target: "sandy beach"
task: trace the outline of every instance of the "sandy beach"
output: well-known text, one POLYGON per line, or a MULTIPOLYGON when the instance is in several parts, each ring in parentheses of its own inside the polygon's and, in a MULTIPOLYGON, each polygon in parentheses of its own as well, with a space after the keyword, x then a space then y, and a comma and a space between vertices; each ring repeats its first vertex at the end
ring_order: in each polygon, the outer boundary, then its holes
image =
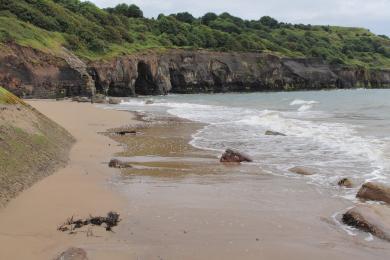
MULTIPOLYGON (((38 101, 31 101, 30 104, 56 122, 63 126, 78 140, 71 151, 68 165, 54 174, 37 183, 9 203, 6 208, 0 210, 0 259, 51 259, 70 246, 98 248, 115 240, 115 233, 107 232, 102 228, 101 234, 95 232, 97 237, 91 237, 87 238, 85 234, 77 235, 70 235, 57 231, 57 227, 72 216, 87 217, 91 215, 106 215, 111 209, 120 213, 125 203, 124 198, 109 188, 106 182, 116 171, 107 167, 107 163, 113 154, 122 149, 114 141, 98 133, 111 128, 130 124, 134 121, 131 113, 99 109, 92 105, 72 102, 38 101)), ((109 249, 104 253, 109 255, 109 249)), ((97 256, 92 259, 99 259, 97 256)), ((88 254, 93 255, 93 251, 88 254)))
POLYGON ((354 203, 328 194, 327 190, 304 181, 304 177, 288 178, 267 173, 249 164, 238 166, 220 164, 216 152, 197 149, 188 144, 191 134, 199 128, 199 124, 172 118, 147 127, 138 128, 139 134, 129 137, 116 137, 112 139, 97 133, 112 128, 136 123, 135 115, 128 112, 102 109, 92 105, 72 102, 31 101, 30 104, 67 129, 78 140, 71 151, 69 165, 35 185, 10 202, 8 206, 0 211, 0 259, 51 259, 70 246, 80 247, 86 250, 90 259, 330 259, 388 259, 390 252, 390 244, 379 239, 370 240, 367 233, 358 232, 352 237, 339 224, 340 213, 344 211, 354 203), (94 235, 89 237, 82 233, 71 235, 59 232, 55 229, 70 216, 104 215, 111 210, 119 212, 122 218, 119 226, 114 228, 115 233, 107 232, 102 228, 93 228, 94 235), (133 168, 121 172, 107 168, 107 163, 114 154, 127 160, 133 164, 133 168), (118 146, 119 142, 125 144, 128 149, 118 146))

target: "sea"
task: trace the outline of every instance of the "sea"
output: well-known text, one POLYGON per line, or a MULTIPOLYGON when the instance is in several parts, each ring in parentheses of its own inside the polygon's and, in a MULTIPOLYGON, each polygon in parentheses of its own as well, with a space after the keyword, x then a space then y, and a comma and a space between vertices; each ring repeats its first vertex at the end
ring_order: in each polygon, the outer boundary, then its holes
POLYGON ((369 181, 390 183, 390 90, 376 89, 356 89, 350 90, 242 93, 170 95, 126 99, 120 105, 116 105, 114 109, 136 111, 150 117, 156 117, 168 115, 201 123, 203 127, 192 134, 190 144, 197 148, 213 151, 219 156, 225 149, 230 148, 244 152, 254 158, 254 164, 260 168, 259 174, 265 172, 290 178, 302 178, 311 184, 329 188, 330 193, 337 189, 337 182, 342 178, 351 178, 356 185, 355 189, 346 189, 342 192, 333 192, 348 199, 354 199, 356 191, 362 183, 369 181), (288 170, 296 166, 303 166, 313 168, 316 174, 309 176, 298 176, 288 170), (264 135, 267 130, 281 132, 284 136, 264 135))

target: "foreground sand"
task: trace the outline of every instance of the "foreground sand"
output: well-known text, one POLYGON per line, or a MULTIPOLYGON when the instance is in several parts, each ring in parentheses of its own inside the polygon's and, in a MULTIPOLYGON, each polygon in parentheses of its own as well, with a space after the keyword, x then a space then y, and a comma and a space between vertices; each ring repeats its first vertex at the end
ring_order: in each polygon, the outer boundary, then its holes
MULTIPOLYGON (((88 237, 84 234, 70 235, 61 233, 56 230, 57 226, 73 215, 82 217, 86 217, 90 214, 97 215, 105 215, 108 211, 113 210, 120 212, 124 205, 124 199, 118 194, 110 190, 106 182, 115 171, 108 168, 106 163, 114 153, 121 150, 113 140, 96 133, 111 128, 133 123, 133 117, 130 113, 108 110, 102 110, 91 105, 71 102, 39 101, 31 101, 30 104, 49 117, 67 129, 77 140, 70 154, 70 160, 68 166, 36 184, 9 203, 7 207, 0 210, 0 259, 14 260, 25 259, 51 259, 60 252, 70 246, 77 246, 89 249, 90 254, 94 255, 94 248, 100 248, 111 243, 116 244, 115 233, 94 231, 97 237, 88 237)), ((100 259, 98 254, 92 259, 100 259)), ((116 259, 121 259, 121 255, 117 255, 116 259)), ((110 254, 108 249, 104 254, 110 254)), ((106 258, 102 253, 100 257, 106 258)), ((123 259, 127 259, 124 254, 123 259)))

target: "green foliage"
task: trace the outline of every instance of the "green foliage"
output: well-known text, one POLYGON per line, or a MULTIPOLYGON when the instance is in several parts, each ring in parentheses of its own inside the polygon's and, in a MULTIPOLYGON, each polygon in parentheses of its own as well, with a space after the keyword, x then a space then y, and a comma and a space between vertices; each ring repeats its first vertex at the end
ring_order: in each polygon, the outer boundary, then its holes
POLYGON ((289 57, 316 57, 324 59, 331 63, 369 67, 390 67, 390 38, 384 35, 376 35, 365 29, 357 28, 347 28, 331 26, 315 26, 311 25, 282 23, 269 16, 264 16, 257 20, 244 20, 227 13, 220 14, 208 13, 198 19, 189 13, 185 12, 169 15, 159 15, 157 19, 144 19, 142 11, 135 5, 120 4, 112 8, 100 9, 90 2, 77 0, 0 0, 0 42, 16 41, 21 44, 48 51, 56 52, 63 45, 83 58, 92 59, 107 58, 152 48, 201 48, 222 51, 266 51, 289 57))

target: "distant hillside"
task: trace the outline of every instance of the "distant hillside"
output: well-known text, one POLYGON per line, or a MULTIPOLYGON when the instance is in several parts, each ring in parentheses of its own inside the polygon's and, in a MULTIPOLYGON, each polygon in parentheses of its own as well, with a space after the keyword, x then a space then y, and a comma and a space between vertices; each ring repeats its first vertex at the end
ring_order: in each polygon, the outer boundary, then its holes
POLYGON ((35 182, 52 173, 60 166, 64 166, 68 159, 68 152, 74 140, 67 131, 4 89, 0 87, 0 207, 23 190, 29 187, 35 182))
POLYGON ((114 57, 150 49, 184 48, 207 49, 222 51, 269 52, 282 56, 291 57, 319 57, 333 64, 341 64, 370 68, 390 68, 390 39, 386 36, 378 36, 365 29, 328 26, 298 25, 281 23, 270 17, 263 17, 258 20, 244 20, 226 13, 218 15, 209 13, 197 19, 188 13, 180 13, 166 16, 161 14, 157 19, 144 19, 142 12, 137 6, 119 5, 115 8, 101 9, 90 3, 77 0, 1 0, 0 5, 0 42, 15 42, 23 46, 29 46, 47 52, 57 52, 64 46, 73 51, 80 57, 89 60, 94 60, 114 57))

